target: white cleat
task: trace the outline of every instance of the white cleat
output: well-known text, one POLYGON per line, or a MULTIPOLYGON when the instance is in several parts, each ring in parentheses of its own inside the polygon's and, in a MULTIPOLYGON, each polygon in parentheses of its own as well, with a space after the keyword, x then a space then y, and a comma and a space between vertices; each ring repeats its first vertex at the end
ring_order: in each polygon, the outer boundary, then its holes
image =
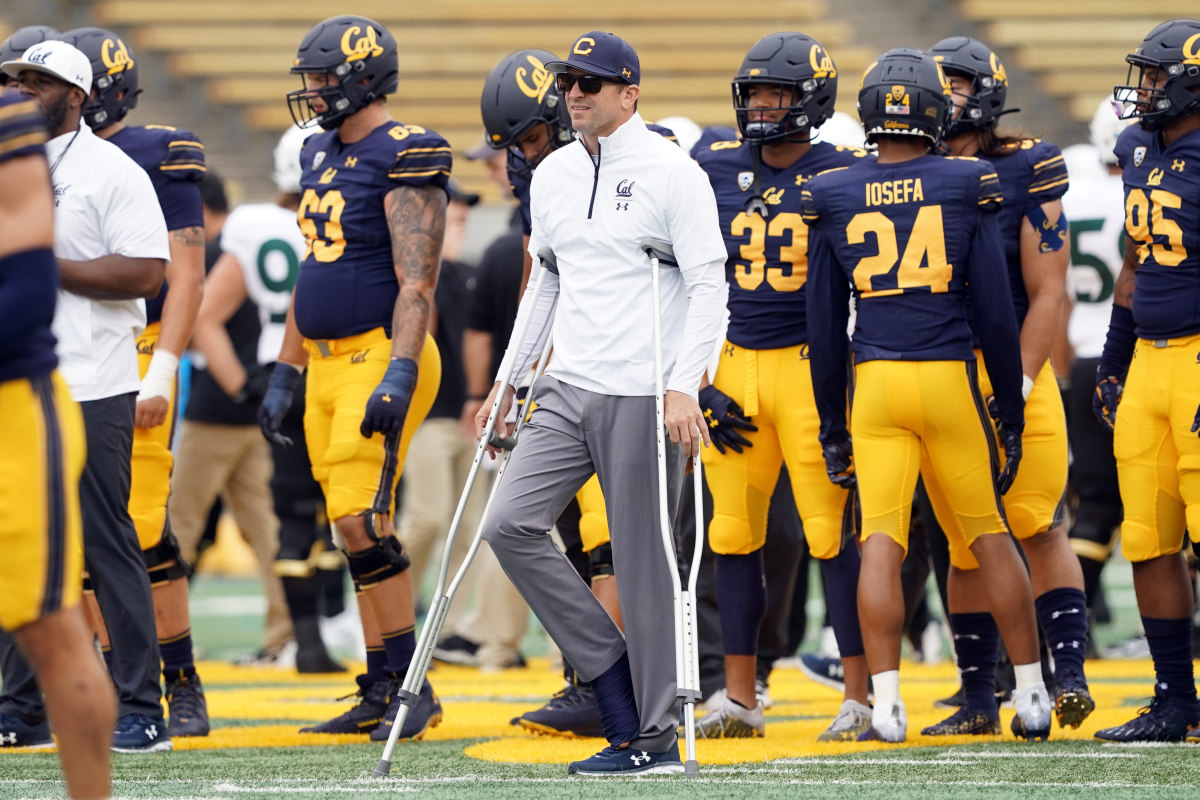
POLYGON ((889 709, 876 705, 873 710, 871 726, 858 737, 858 741, 882 741, 894 743, 900 743, 906 741, 907 721, 904 705, 902 701, 898 701, 889 709))
POLYGON ((1017 737, 1029 740, 1047 740, 1050 734, 1053 705, 1045 685, 1039 684, 1014 693, 1014 704, 1016 711, 1010 728, 1017 737))

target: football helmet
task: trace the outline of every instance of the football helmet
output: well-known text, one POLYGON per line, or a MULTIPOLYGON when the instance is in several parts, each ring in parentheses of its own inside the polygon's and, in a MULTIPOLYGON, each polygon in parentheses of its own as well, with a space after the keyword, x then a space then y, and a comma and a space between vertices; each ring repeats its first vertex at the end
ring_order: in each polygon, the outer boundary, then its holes
POLYGON ((903 47, 891 49, 883 54, 866 69, 860 87, 857 106, 868 142, 874 144, 878 135, 914 135, 929 138, 935 148, 940 142, 953 106, 949 82, 934 57, 916 48, 903 47))
POLYGON ((91 63, 93 94, 83 106, 83 119, 92 130, 100 130, 121 120, 136 106, 139 93, 137 60, 127 44, 114 32, 96 27, 84 27, 66 31, 61 38, 84 53, 91 63))
POLYGON ((272 178, 280 192, 291 194, 299 193, 302 170, 300 159, 304 142, 315 133, 310 130, 291 125, 281 136, 273 152, 274 169, 272 178))
POLYGON ((300 127, 311 127, 314 122, 326 130, 337 128, 350 116, 382 97, 394 93, 398 87, 398 62, 397 45, 393 36, 379 23, 361 16, 344 15, 330 18, 316 24, 304 37, 299 47, 290 72, 301 75, 305 88, 288 93, 286 97, 293 120, 300 127), (328 75, 329 83, 317 88, 309 88, 306 75, 314 73, 328 75), (326 107, 318 113, 310 104, 312 99, 320 99, 326 107))
POLYGON ((946 126, 944 138, 951 139, 972 131, 981 131, 996 125, 999 117, 1004 112, 1008 86, 1006 71, 996 54, 982 42, 970 37, 956 36, 941 40, 928 51, 939 63, 946 74, 971 80, 971 89, 960 112, 946 126))
MULTIPOLYGON (((30 47, 43 41, 63 38, 58 30, 50 26, 42 25, 33 25, 19 28, 0 44, 0 62, 19 60, 24 52, 30 47)), ((0 86, 7 81, 8 76, 0 73, 0 86)))
POLYGON ((1137 119, 1140 126, 1147 131, 1158 131, 1169 121, 1200 110, 1200 21, 1191 19, 1176 19, 1161 24, 1150 31, 1135 52, 1125 57, 1129 66, 1126 84, 1114 87, 1114 99, 1125 106, 1124 119, 1137 119), (1148 79, 1148 73, 1165 73, 1166 79, 1161 86, 1142 86, 1148 79), (1133 80, 1135 67, 1138 71, 1137 80, 1133 80))
POLYGON ((833 112, 837 89, 837 72, 834 62, 822 45, 811 37, 801 33, 787 31, 769 34, 750 47, 732 84, 733 102, 738 127, 744 140, 757 144, 785 139, 807 142, 811 137, 811 131, 829 119, 833 112), (748 89, 755 84, 772 84, 782 88, 779 107, 787 110, 781 120, 751 119, 751 113, 766 110, 751 106, 748 89))
POLYGON ((566 104, 555 84, 554 75, 546 70, 545 64, 558 59, 547 50, 527 49, 509 54, 495 66, 486 78, 481 98, 481 113, 489 144, 495 149, 508 149, 510 170, 526 178, 548 153, 572 141, 574 134, 566 104), (526 161, 517 147, 518 141, 540 124, 546 126, 548 137, 542 149, 532 161, 526 161))
POLYGON ((1101 101, 1089 124, 1089 141, 1096 148, 1099 159, 1104 165, 1116 165, 1117 159, 1114 150, 1118 137, 1132 121, 1121 114, 1122 106, 1114 103, 1112 99, 1108 98, 1101 101))

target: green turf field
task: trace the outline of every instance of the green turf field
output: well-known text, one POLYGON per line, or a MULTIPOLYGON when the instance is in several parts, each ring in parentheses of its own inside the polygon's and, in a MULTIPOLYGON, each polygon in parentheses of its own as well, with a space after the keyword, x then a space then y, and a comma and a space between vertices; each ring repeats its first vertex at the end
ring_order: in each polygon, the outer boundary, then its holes
MULTIPOLYGON (((351 690, 346 676, 297 676, 286 669, 234 667, 227 661, 257 648, 261 609, 252 580, 199 578, 194 587, 194 626, 215 730, 207 739, 177 740, 176 752, 113 757, 114 796, 136 798, 274 798, 373 797, 417 793, 429 797, 502 798, 645 797, 993 798, 1020 797, 1200 798, 1200 753, 1193 746, 1125 747, 1103 745, 1090 738, 1094 730, 1132 717, 1151 688, 1149 662, 1102 660, 1087 664, 1099 709, 1078 731, 1055 731, 1050 743, 1017 743, 1010 734, 973 740, 919 737, 919 729, 947 714, 932 707, 932 700, 953 690, 957 680, 951 665, 928 666, 904 662, 902 684, 909 715, 909 742, 903 746, 863 743, 818 745, 813 741, 836 711, 840 696, 805 679, 794 667, 781 666, 772 677, 767 739, 699 742, 702 776, 604 780, 567 778, 564 763, 601 749, 602 741, 535 737, 507 724, 510 718, 541 703, 560 682, 543 657, 532 658, 529 668, 485 674, 469 668, 440 666, 430 676, 445 706, 445 719, 420 743, 398 745, 391 776, 382 780, 369 777, 383 749, 358 737, 323 737, 296 733, 302 723, 328 718, 347 707, 335 699, 351 690)), ((56 758, 49 753, 0 752, 0 798, 63 796, 56 758)), ((1126 636, 1137 622, 1127 564, 1115 564, 1108 583, 1115 625, 1097 632, 1103 644, 1126 636)), ((536 655, 544 640, 532 633, 526 651, 536 655)), ((1006 730, 1012 711, 1002 710, 1006 730)))

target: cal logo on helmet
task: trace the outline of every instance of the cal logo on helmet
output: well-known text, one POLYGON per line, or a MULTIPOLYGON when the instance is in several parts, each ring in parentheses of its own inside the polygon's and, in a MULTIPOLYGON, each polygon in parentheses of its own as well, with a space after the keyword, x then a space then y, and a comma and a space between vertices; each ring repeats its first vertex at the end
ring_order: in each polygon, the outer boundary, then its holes
POLYGON ((531 67, 520 67, 515 70, 515 80, 520 91, 526 96, 541 102, 554 82, 554 76, 547 71, 543 63, 533 55, 525 56, 531 67))
POLYGON ((106 38, 101 47, 101 59, 109 75, 114 75, 134 67, 134 60, 130 57, 127 46, 120 38, 115 41, 106 38))
POLYGON ((989 58, 989 65, 993 72, 993 79, 1007 86, 1007 78, 1006 71, 996 54, 992 51, 989 58))
POLYGON ((813 44, 810 49, 809 56, 810 65, 813 69, 815 78, 832 78, 837 76, 837 72, 832 58, 817 44, 813 44))
POLYGON ((341 39, 341 50, 347 57, 346 62, 364 59, 369 56, 381 56, 385 50, 377 43, 377 33, 372 26, 366 26, 365 34, 358 25, 349 28, 345 31, 341 39))
POLYGON ((1184 44, 1182 49, 1182 53, 1184 57, 1183 63, 1190 65, 1200 65, 1200 34, 1195 34, 1188 38, 1184 44))

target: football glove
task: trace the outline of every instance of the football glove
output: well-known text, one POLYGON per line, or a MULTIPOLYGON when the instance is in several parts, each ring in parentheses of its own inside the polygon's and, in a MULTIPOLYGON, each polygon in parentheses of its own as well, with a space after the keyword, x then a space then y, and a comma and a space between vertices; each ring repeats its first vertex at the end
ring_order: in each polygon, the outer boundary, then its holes
POLYGON ((260 366, 252 368, 248 373, 246 380, 240 389, 231 396, 234 402, 243 406, 252 406, 260 402, 264 397, 268 387, 272 371, 260 366))
POLYGON ((996 482, 997 488, 1001 494, 1005 494, 1014 482, 1022 455, 1022 434, 1019 432, 1001 429, 1000 433, 1006 458, 1004 466, 997 477, 996 482))
POLYGON ((827 474, 834 484, 845 489, 853 489, 856 485, 856 479, 851 442, 848 438, 843 441, 823 444, 822 448, 827 474))
POLYGON ((720 453, 724 454, 727 446, 740 454, 744 447, 752 447, 752 442, 740 434, 738 430, 757 431, 757 426, 753 424, 734 400, 714 386, 709 385, 699 390, 698 400, 710 430, 710 438, 720 453))
POLYGON ((293 443, 292 439, 280 433, 281 423, 291 407, 296 389, 299 385, 301 378, 301 371, 291 364, 278 362, 271 373, 263 399, 258 411, 258 421, 265 438, 275 446, 290 447, 293 443))
POLYGON ((360 433, 365 438, 369 438, 375 433, 381 433, 386 436, 399 435, 402 430, 417 379, 418 369, 415 361, 407 358, 393 358, 389 363, 384 376, 367 401, 364 417, 360 426, 360 433))
POLYGON ((1103 427, 1110 432, 1114 431, 1116 413, 1123 393, 1123 386, 1116 376, 1102 376, 1098 375, 1095 394, 1092 402, 1094 414, 1103 427))

